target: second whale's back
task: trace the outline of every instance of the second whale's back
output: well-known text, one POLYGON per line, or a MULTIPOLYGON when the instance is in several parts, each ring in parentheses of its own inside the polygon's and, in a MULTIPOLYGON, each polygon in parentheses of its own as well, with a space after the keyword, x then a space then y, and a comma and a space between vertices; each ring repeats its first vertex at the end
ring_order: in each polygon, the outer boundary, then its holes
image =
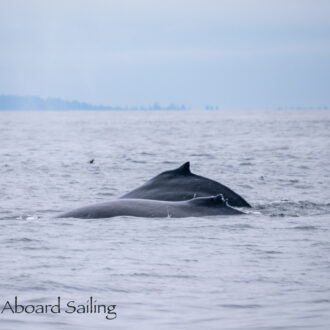
POLYGON ((242 212, 228 206, 221 195, 216 196, 195 198, 187 201, 178 202, 143 199, 120 199, 107 202, 90 205, 59 214, 56 218, 78 218, 87 219, 108 218, 120 216, 128 216, 149 218, 162 217, 160 218, 172 217, 176 218, 189 217, 198 217, 218 215, 230 215, 241 214, 242 212))

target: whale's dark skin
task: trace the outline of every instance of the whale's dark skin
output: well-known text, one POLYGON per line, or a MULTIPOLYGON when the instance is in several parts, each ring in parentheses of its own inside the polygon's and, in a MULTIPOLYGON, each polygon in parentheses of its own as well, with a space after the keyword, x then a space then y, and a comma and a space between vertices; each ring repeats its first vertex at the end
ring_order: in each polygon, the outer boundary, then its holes
POLYGON ((227 201, 229 205, 236 207, 251 207, 249 203, 236 193, 224 185, 210 179, 191 173, 190 168, 190 163, 187 162, 175 170, 166 171, 160 174, 151 179, 141 186, 122 196, 123 199, 147 199, 167 201, 182 201, 191 199, 195 197, 204 197, 222 194, 227 201))
POLYGON ((175 202, 140 199, 119 199, 108 202, 96 204, 80 208, 59 215, 55 218, 77 218, 86 219, 109 218, 119 216, 129 216, 149 218, 154 217, 158 217, 162 218, 167 217, 179 218, 188 217, 198 217, 218 215, 230 215, 241 214, 243 213, 229 206, 221 194, 217 196, 196 198, 191 200, 175 202))

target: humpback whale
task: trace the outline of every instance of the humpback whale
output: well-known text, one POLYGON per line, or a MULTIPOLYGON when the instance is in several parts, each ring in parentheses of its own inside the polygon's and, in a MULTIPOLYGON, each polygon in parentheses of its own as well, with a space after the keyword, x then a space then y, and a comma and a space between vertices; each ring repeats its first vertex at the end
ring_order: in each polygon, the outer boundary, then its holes
POLYGON ((75 218, 88 219, 107 218, 119 216, 150 217, 173 217, 177 218, 188 217, 198 217, 216 215, 228 215, 241 214, 243 213, 229 206, 221 194, 216 196, 196 198, 184 201, 165 201, 141 199, 119 199, 108 202, 91 205, 60 214, 55 218, 75 218))
POLYGON ((222 194, 225 200, 227 200, 230 206, 239 207, 251 207, 248 202, 236 193, 226 186, 205 177, 194 174, 190 171, 190 162, 183 163, 183 165, 176 169, 164 172, 154 177, 141 186, 124 195, 119 198, 126 199, 146 199, 166 201, 182 201, 191 199, 195 197, 204 197, 222 194))

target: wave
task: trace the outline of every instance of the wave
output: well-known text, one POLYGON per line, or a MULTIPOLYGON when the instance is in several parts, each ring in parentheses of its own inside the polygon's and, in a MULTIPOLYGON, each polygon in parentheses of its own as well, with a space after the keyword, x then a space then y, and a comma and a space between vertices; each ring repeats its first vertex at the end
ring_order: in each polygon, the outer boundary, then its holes
POLYGON ((309 201, 297 201, 299 202, 284 200, 282 201, 276 201, 268 203, 262 204, 258 204, 254 206, 256 210, 265 215, 268 215, 272 217, 293 217, 310 216, 330 214, 330 203, 317 203, 309 201))

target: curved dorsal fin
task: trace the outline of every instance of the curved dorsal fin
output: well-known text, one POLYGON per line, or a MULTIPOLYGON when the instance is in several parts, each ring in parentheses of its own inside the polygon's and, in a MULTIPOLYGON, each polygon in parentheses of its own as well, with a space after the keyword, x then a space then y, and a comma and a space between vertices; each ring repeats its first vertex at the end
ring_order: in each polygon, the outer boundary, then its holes
POLYGON ((218 195, 206 197, 199 197, 189 200, 190 203, 198 205, 210 205, 227 206, 227 202, 222 194, 218 194, 218 195))
POLYGON ((188 174, 192 173, 190 171, 190 163, 189 161, 185 163, 178 168, 174 170, 175 172, 183 174, 188 174))
POLYGON ((218 194, 213 197, 213 201, 216 203, 226 203, 226 201, 223 195, 223 194, 220 193, 218 194))

